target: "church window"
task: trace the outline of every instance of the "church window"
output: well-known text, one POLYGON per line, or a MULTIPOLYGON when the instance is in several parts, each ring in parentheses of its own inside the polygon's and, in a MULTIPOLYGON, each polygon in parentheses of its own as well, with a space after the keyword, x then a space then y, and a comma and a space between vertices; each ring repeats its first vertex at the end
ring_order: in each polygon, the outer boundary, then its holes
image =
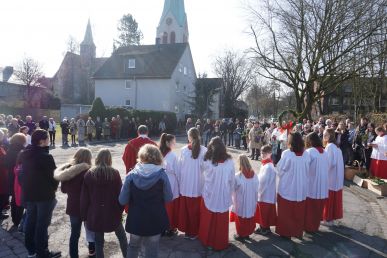
POLYGON ((187 75, 188 73, 188 68, 186 67, 184 67, 184 75, 187 75))
POLYGON ((130 69, 135 69, 136 67, 136 60, 132 58, 130 60, 129 58, 128 67, 130 69))
POLYGON ((170 43, 172 44, 176 43, 176 35, 174 31, 172 31, 170 35, 170 43))
POLYGON ((128 80, 126 80, 125 83, 125 89, 131 89, 132 87, 132 81, 128 80))
POLYGON ((126 100, 125 102, 125 106, 130 106, 131 102, 130 100, 126 100))
POLYGON ((165 32, 163 34, 162 40, 162 44, 168 44, 168 34, 169 33, 165 32))

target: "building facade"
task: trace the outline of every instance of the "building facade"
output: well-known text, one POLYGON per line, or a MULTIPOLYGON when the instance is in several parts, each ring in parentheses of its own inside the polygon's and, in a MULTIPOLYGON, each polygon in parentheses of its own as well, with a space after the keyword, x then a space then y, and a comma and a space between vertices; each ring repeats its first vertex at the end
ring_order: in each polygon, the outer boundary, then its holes
POLYGON ((187 19, 184 7, 184 0, 165 0, 163 13, 157 31, 155 45, 150 45, 130 46, 118 48, 93 76, 95 84, 95 97, 100 97, 106 106, 125 107, 131 109, 175 112, 180 119, 191 113, 192 108, 188 102, 189 97, 194 93, 194 86, 196 79, 196 73, 191 51, 188 41, 188 30, 187 19), (167 36, 163 38, 159 37, 160 33, 167 36))
POLYGON ((94 99, 94 83, 92 76, 101 66, 106 60, 106 58, 96 58, 96 47, 93 40, 91 25, 89 19, 86 29, 84 39, 80 45, 80 54, 67 52, 58 70, 52 78, 52 86, 54 94, 60 98, 63 104, 91 104, 94 99))

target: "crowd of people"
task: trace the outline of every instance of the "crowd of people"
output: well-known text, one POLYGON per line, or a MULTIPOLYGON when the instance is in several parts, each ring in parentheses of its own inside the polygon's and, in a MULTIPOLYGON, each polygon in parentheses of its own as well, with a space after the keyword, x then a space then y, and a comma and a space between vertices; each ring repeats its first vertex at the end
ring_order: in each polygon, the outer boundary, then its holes
POLYGON ((39 122, 34 121, 32 116, 26 116, 24 122, 20 115, 15 115, 17 116, 0 114, 0 129, 10 138, 15 134, 20 132, 25 134, 27 137, 27 143, 30 144, 30 137, 36 129, 43 129, 49 132, 50 142, 50 146, 56 146, 56 133, 59 126, 61 128, 62 140, 62 147, 70 147, 85 146, 85 141, 91 142, 96 141, 120 140, 124 139, 135 138, 138 128, 141 124, 145 124, 149 129, 151 136, 159 135, 167 131, 166 117, 165 117, 159 121, 153 121, 151 117, 142 122, 139 117, 135 118, 124 117, 123 119, 118 115, 111 118, 112 119, 106 118, 102 121, 100 117, 98 117, 94 120, 90 117, 86 120, 81 117, 68 119, 66 116, 60 123, 56 122, 54 118, 48 118, 47 116, 43 116, 39 122), (70 137, 71 144, 68 142, 70 137))
POLYGON ((238 119, 220 120, 213 121, 208 118, 203 126, 199 118, 194 124, 192 119, 188 118, 186 124, 186 130, 192 127, 196 127, 199 131, 202 138, 202 144, 206 146, 211 138, 218 136, 222 139, 225 145, 245 150, 250 153, 249 157, 253 160, 261 160, 260 148, 269 143, 272 147, 272 156, 274 164, 277 164, 283 151, 287 149, 287 138, 289 131, 293 130, 301 134, 305 138, 309 133, 314 132, 323 140, 323 134, 326 129, 333 129, 335 132, 336 144, 342 152, 344 164, 349 166, 353 165, 355 161, 359 162, 360 166, 364 167, 376 177, 387 178, 387 175, 381 175, 377 171, 387 171, 387 168, 381 169, 378 160, 384 160, 384 150, 377 151, 374 145, 377 144, 384 146, 383 137, 387 124, 376 125, 365 117, 361 118, 358 124, 357 124, 349 118, 341 121, 320 117, 317 121, 303 119, 301 123, 288 122, 268 122, 264 119, 261 121, 242 120, 238 119))
POLYGON ((149 138, 149 129, 144 125, 137 127, 137 137, 128 142, 122 157, 125 166, 126 178, 122 183, 119 171, 112 166, 112 155, 108 149, 102 149, 97 153, 94 163, 91 151, 86 148, 79 148, 70 162, 57 167, 53 157, 49 154, 50 134, 46 129, 35 129, 31 135, 29 145, 25 134, 16 132, 10 138, 0 129, 0 206, 3 218, 7 217, 7 207, 11 207, 12 222, 25 236, 25 244, 30 257, 60 257, 60 252, 49 251, 47 232, 56 203, 55 194, 60 183, 62 193, 67 194, 66 214, 70 216, 71 232, 69 247, 70 257, 78 257, 79 237, 84 224, 90 257, 104 257, 104 233, 115 232, 123 257, 138 257, 142 249, 145 257, 157 257, 160 236, 175 236, 180 230, 188 241, 198 239, 208 250, 220 251, 229 247, 229 222, 235 222, 236 230, 235 239, 242 242, 254 233, 266 235, 271 233, 271 227, 275 225, 275 232, 285 238, 302 237, 304 232, 313 233, 318 231, 322 222, 329 226, 343 217, 343 189, 345 164, 360 156, 365 166, 369 165, 372 175, 387 179, 387 146, 386 125, 375 127, 363 118, 350 141, 351 120, 338 123, 321 119, 317 122, 305 121, 301 124, 285 123, 281 125, 245 121, 242 125, 238 120, 235 128, 245 132, 246 147, 251 149, 251 159, 259 159, 262 165, 259 172, 253 168, 248 157, 243 154, 238 157, 237 172, 234 160, 228 152, 227 145, 239 147, 235 140, 243 142, 242 134, 239 140, 233 132, 223 136, 210 119, 203 127, 188 120, 186 126, 188 143, 176 154, 176 136, 163 133, 158 144, 149 138), (343 144, 344 139, 352 147, 352 153, 343 144), (124 210, 127 215, 124 228, 122 221, 124 210), (359 144, 363 150, 358 152, 359 144), (130 234, 129 243, 126 232, 130 234))

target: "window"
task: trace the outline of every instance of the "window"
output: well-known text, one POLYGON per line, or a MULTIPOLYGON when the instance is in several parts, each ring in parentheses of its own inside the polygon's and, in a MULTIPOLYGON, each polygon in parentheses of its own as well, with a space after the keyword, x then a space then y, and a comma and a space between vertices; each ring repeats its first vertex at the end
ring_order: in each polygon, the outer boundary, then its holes
POLYGON ((184 67, 184 75, 187 75, 188 74, 188 70, 187 67, 184 67))
POLYGON ((344 97, 343 102, 344 105, 351 105, 351 101, 352 102, 350 97, 344 97))
POLYGON ((168 44, 168 33, 166 32, 164 32, 162 38, 162 44, 168 44))
POLYGON ((132 81, 130 80, 126 80, 125 83, 125 89, 131 89, 132 87, 132 81))
POLYGON ((170 35, 170 42, 171 44, 175 44, 176 40, 176 35, 174 31, 172 31, 170 35))
POLYGON ((183 69, 182 65, 179 65, 179 72, 182 73, 183 69))
POLYGON ((349 84, 345 85, 344 86, 344 92, 347 93, 351 93, 352 91, 352 85, 347 85, 349 84))
POLYGON ((339 98, 337 97, 331 97, 330 99, 331 105, 339 105, 339 98))
POLYGON ((176 106, 174 108, 176 113, 179 113, 179 109, 178 105, 174 105, 176 106))
POLYGON ((129 69, 135 69, 136 67, 136 60, 134 59, 129 59, 128 66, 129 69))
POLYGON ((125 102, 125 106, 130 106, 131 102, 130 100, 126 100, 125 102))

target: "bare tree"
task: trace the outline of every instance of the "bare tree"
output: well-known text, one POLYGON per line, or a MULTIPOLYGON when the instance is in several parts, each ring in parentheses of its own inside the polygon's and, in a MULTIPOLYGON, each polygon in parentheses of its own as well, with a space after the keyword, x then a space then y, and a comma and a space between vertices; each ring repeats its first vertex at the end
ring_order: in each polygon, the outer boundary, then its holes
POLYGON ((373 36, 377 34, 380 29, 387 22, 387 17, 382 10, 386 6, 387 0, 354 0, 350 1, 344 0, 265 0, 261 6, 249 6, 249 10, 255 23, 251 27, 252 34, 255 40, 255 46, 251 50, 260 75, 267 79, 275 81, 290 88, 294 93, 296 101, 296 110, 301 117, 311 117, 311 111, 314 104, 324 97, 332 93, 345 81, 358 75, 364 66, 376 59, 379 55, 373 55, 364 62, 357 66, 353 65, 355 59, 365 55, 362 44, 375 45, 379 41, 367 41, 373 36))
POLYGON ((73 53, 75 54, 79 54, 80 52, 80 45, 76 38, 74 36, 70 35, 66 43, 67 48, 67 52, 73 53))
POLYGON ((224 112, 223 116, 233 116, 237 101, 250 87, 253 81, 254 75, 254 70, 251 64, 247 59, 245 55, 242 55, 237 52, 230 50, 226 50, 223 55, 217 57, 215 61, 214 68, 216 74, 222 81, 222 88, 224 112))
POLYGON ((27 98, 31 97, 32 89, 34 87, 40 86, 39 80, 42 76, 43 75, 42 71, 41 66, 38 62, 31 58, 27 57, 25 57, 22 61, 21 63, 16 69, 14 73, 17 79, 25 85, 26 85, 27 89, 27 98))

